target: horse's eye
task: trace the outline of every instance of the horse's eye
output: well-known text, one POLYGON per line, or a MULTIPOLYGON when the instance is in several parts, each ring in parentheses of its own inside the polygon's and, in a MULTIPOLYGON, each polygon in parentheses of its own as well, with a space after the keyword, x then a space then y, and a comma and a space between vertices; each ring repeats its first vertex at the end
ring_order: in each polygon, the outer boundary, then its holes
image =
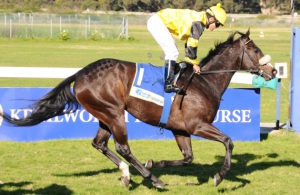
POLYGON ((260 53, 261 52, 259 48, 254 48, 254 52, 256 53, 260 53))

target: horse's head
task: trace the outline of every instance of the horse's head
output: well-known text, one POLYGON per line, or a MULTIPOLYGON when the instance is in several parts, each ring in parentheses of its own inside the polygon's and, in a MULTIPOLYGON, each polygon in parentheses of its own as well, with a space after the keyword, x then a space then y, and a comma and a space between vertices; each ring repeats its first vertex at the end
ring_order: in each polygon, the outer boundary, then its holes
POLYGON ((241 65, 240 69, 245 70, 249 70, 253 73, 259 75, 260 75, 267 81, 272 79, 276 77, 277 71, 273 66, 269 63, 271 59, 269 55, 264 55, 263 53, 257 45, 251 40, 249 36, 250 34, 250 30, 248 30, 246 34, 242 34, 242 35, 240 39, 240 43, 242 46, 242 51, 240 57, 241 65))

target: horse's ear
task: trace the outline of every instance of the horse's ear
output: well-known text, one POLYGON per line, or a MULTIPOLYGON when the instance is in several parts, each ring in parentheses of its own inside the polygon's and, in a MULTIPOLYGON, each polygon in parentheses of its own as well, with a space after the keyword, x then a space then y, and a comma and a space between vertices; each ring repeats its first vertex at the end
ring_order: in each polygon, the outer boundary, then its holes
POLYGON ((245 35, 246 38, 249 38, 250 34, 250 27, 249 27, 245 35))

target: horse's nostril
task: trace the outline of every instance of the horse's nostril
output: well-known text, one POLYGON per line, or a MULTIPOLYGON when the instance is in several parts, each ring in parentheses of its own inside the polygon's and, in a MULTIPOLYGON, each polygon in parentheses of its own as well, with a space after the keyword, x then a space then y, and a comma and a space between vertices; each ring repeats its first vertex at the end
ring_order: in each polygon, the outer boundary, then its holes
POLYGON ((275 76, 278 72, 275 68, 272 72, 275 76))

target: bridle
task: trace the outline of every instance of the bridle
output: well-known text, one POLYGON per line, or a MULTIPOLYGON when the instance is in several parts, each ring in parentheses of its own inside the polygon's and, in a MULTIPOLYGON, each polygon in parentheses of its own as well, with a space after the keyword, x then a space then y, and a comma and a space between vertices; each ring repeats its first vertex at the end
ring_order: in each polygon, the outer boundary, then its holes
MULTIPOLYGON (((259 61, 253 58, 246 47, 246 45, 252 41, 250 38, 247 42, 243 43, 242 59, 239 65, 239 69, 237 70, 224 70, 206 71, 200 72, 200 75, 214 74, 221 73, 230 73, 241 72, 258 73, 260 76, 265 75, 269 77, 270 79, 274 78, 272 76, 261 69, 260 70, 260 65, 259 61), (247 55, 255 66, 256 69, 245 70, 241 70, 245 53, 247 54, 247 55)), ((196 73, 193 70, 193 72, 189 77, 187 81, 181 88, 181 90, 186 91, 192 80, 192 79, 196 73)), ((204 78, 206 77, 202 77, 209 85, 210 83, 204 78)), ((215 88, 213 87, 212 87, 213 89, 215 88)))
POLYGON ((260 70, 260 65, 261 65, 258 60, 255 60, 249 53, 247 47, 246 49, 246 45, 250 42, 252 42, 252 40, 250 39, 245 43, 243 45, 243 54, 241 62, 241 63, 240 67, 241 66, 243 61, 244 55, 245 52, 253 63, 254 64, 255 64, 256 69, 254 70, 249 70, 248 72, 254 73, 258 73, 260 76, 265 75, 271 79, 273 78, 272 75, 268 74, 268 73, 261 69, 260 70))
POLYGON ((254 65, 255 66, 255 70, 251 69, 250 68, 249 72, 254 73, 258 73, 260 70, 259 65, 260 65, 258 60, 255 60, 249 53, 247 47, 246 47, 248 43, 252 42, 252 40, 250 39, 248 41, 242 44, 243 49, 242 54, 241 62, 240 65, 239 70, 241 69, 244 58, 245 52, 250 59, 254 65))
POLYGON ((242 55, 241 61, 239 65, 239 69, 237 70, 223 70, 207 71, 201 72, 200 75, 210 74, 223 73, 230 73, 241 72, 258 73, 260 76, 265 75, 269 77, 270 79, 273 78, 272 76, 261 69, 260 69, 259 65, 260 67, 259 61, 253 58, 249 53, 248 48, 247 50, 246 45, 252 41, 250 38, 247 42, 243 43, 242 48, 243 46, 242 55), (253 64, 255 64, 255 69, 245 70, 241 70, 242 65, 245 53, 246 53, 248 57, 249 57, 253 64))

